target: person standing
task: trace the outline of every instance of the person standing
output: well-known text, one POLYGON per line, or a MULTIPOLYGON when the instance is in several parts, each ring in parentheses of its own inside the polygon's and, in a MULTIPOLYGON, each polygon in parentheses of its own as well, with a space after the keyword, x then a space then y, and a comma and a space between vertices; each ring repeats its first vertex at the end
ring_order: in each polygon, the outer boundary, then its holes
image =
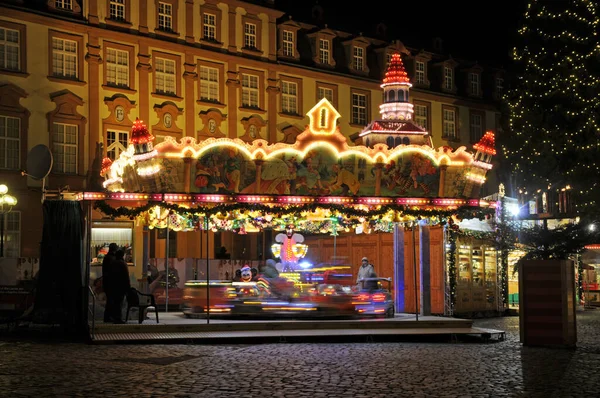
POLYGON ((115 258, 113 271, 114 273, 114 304, 112 318, 114 323, 124 323, 122 319, 122 305, 124 297, 131 288, 128 268, 124 258, 125 252, 122 250, 117 250, 115 254, 115 258))
POLYGON ((118 247, 116 243, 110 243, 108 252, 105 256, 102 263, 102 285, 106 298, 104 317, 104 322, 110 322, 113 320, 115 295, 114 294, 114 273, 116 254, 118 247))
POLYGON ((361 266, 359 268, 356 282, 359 288, 360 288, 360 281, 364 279, 373 277, 375 274, 374 268, 372 264, 370 264, 367 257, 363 257, 361 262, 361 266))

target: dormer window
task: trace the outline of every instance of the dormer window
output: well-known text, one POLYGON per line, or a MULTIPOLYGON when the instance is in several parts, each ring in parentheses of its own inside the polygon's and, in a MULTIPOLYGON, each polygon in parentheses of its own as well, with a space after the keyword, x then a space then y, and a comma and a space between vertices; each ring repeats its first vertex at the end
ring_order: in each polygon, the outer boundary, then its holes
POLYGON ((480 95, 480 77, 479 73, 471 72, 469 74, 469 91, 471 95, 478 96, 480 95))
POLYGON ((256 24, 246 22, 244 25, 244 47, 246 48, 253 49, 257 48, 257 42, 256 38, 257 36, 257 31, 256 24))
POLYGON ((319 63, 329 65, 330 61, 330 41, 325 39, 319 39, 319 63))
POLYGON ((158 13, 158 29, 165 31, 173 31, 173 7, 170 3, 159 2, 158 13))
POLYGON ((356 71, 363 71, 364 69, 364 49, 361 47, 354 46, 353 49, 353 66, 356 71))
POLYGON ((73 7, 72 0, 55 0, 55 6, 57 9, 71 11, 73 10, 73 7))
POLYGON ((453 70, 454 69, 449 66, 444 66, 444 89, 447 90, 453 90, 453 85, 454 87, 453 80, 453 70))
POLYGON ((287 57, 293 57, 294 55, 294 32, 286 30, 284 30, 282 35, 282 39, 283 55, 287 57))
POLYGON ((204 13, 203 18, 203 37, 205 40, 216 41, 216 15, 208 13, 204 13))
POLYGON ((425 84, 425 63, 426 62, 417 60, 415 64, 415 83, 417 84, 421 84, 421 85, 425 84))
POLYGON ((109 0, 109 15, 110 19, 118 21, 126 21, 125 6, 125 0, 109 0))
POLYGON ((499 77, 497 79, 496 77, 495 84, 496 92, 497 96, 502 96, 504 89, 504 79, 499 77))

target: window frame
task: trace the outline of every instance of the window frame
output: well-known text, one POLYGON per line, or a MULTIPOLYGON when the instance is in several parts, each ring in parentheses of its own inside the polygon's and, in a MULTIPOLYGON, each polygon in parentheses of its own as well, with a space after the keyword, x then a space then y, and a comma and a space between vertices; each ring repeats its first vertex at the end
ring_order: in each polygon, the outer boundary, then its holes
POLYGON ((110 158, 109 153, 111 150, 111 146, 115 146, 115 159, 110 159, 113 161, 120 156, 121 153, 127 150, 129 141, 129 135, 130 135, 128 130, 120 129, 109 128, 105 130, 105 135, 104 139, 106 147, 105 152, 105 156, 110 158), (116 134, 114 142, 111 144, 109 144, 109 133, 114 133, 116 134), (125 145, 122 144, 120 138, 120 134, 125 134, 126 138, 125 145))
POLYGON ((367 125, 370 119, 370 107, 371 97, 369 91, 353 88, 351 88, 350 99, 350 125, 352 126, 363 127, 367 125), (354 103, 355 94, 357 96, 365 96, 365 103, 364 107, 365 113, 365 119, 363 124, 360 120, 355 120, 354 116, 354 112, 355 106, 360 110, 360 105, 356 105, 354 103))
POLYGON ((460 137, 459 130, 459 122, 458 107, 450 105, 442 104, 442 139, 453 141, 458 141, 460 137), (446 122, 445 116, 447 111, 452 111, 454 115, 454 121, 453 119, 454 129, 454 135, 448 135, 445 130, 446 122))
POLYGON ((199 100, 205 102, 209 102, 220 103, 220 76, 219 69, 215 67, 204 65, 200 65, 198 69, 199 89, 199 100), (207 85, 208 96, 204 97, 202 95, 203 88, 203 84, 207 85), (207 69, 208 79, 202 79, 202 71, 207 69), (211 79, 212 71, 216 77, 216 81, 211 79), (217 89, 214 98, 211 93, 213 89, 217 89))
POLYGON ((181 68, 181 60, 180 56, 168 53, 156 51, 153 51, 152 58, 153 89, 152 96, 162 96, 166 98, 181 98, 181 75, 182 77, 181 68), (156 63, 158 59, 161 59, 171 61, 175 63, 175 71, 174 75, 175 81, 175 93, 169 93, 157 91, 157 73, 167 73, 165 72, 158 72, 157 70, 156 63))
POLYGON ((426 73, 426 65, 425 61, 418 59, 416 60, 415 61, 415 84, 421 85, 425 85, 426 81, 425 77, 426 73), (419 65, 422 65, 423 70, 419 69, 419 65))
POLYGON ((262 20, 256 15, 248 13, 242 16, 242 38, 241 47, 243 52, 246 51, 252 53, 263 52, 262 44, 262 20), (246 47, 246 24, 255 25, 255 47, 246 47))
POLYGON ((110 90, 130 93, 131 91, 135 91, 135 83, 136 71, 134 47, 112 42, 105 41, 103 44, 104 58, 103 68, 104 80, 103 88, 110 90), (109 48, 128 53, 128 86, 117 86, 108 83, 108 54, 109 48))
POLYGON ((19 41, 18 46, 19 52, 18 56, 19 60, 19 66, 18 70, 4 69, 0 69, 0 74, 4 74, 18 76, 27 76, 27 50, 26 45, 27 41, 26 32, 26 25, 0 20, 0 28, 7 30, 13 30, 19 32, 19 41))
MULTIPOLYGON (((76 153, 75 170, 74 172, 66 172, 63 167, 63 171, 55 171, 56 174, 67 175, 78 175, 81 171, 79 168, 79 162, 77 158, 79 157, 79 152, 78 148, 83 144, 80 140, 80 131, 79 133, 80 126, 76 123, 69 123, 61 121, 54 121, 52 125, 52 133, 51 131, 52 141, 53 155, 55 160, 54 165, 58 165, 56 161, 57 157, 56 153, 57 153, 56 149, 60 144, 64 147, 74 148, 76 153), (56 125, 66 126, 63 132, 63 138, 65 138, 65 142, 57 143, 54 138, 55 130, 56 125), (75 135, 76 139, 76 143, 72 144, 66 143, 67 126, 75 127, 76 131, 75 135)), ((63 162, 63 166, 67 163, 63 162)), ((53 165, 53 173, 55 169, 53 165)), ((64 152, 63 155, 67 155, 64 152)))
MULTIPOLYGON (((78 126, 78 143, 84 143, 86 139, 86 118, 77 111, 77 108, 85 104, 82 99, 70 91, 60 91, 50 95, 52 101, 55 105, 55 109, 47 113, 48 124, 48 135, 50 150, 54 153, 53 136, 53 126, 55 123, 64 124, 72 124, 78 126)), ((83 171, 85 167, 84 156, 85 158, 85 145, 78 145, 78 162, 77 164, 78 176, 83 175, 83 171)), ((50 172, 59 176, 71 176, 71 174, 54 173, 54 171, 50 172)))
POLYGON ((165 33, 167 34, 178 35, 178 12, 179 0, 155 0, 155 30, 160 34, 165 33), (165 29, 160 27, 160 12, 159 14, 160 7, 160 3, 167 4, 171 6, 171 30, 165 29))
POLYGON ((332 104, 337 110, 338 104, 338 86, 334 84, 317 81, 316 84, 316 99, 315 99, 317 103, 323 98, 319 96, 319 88, 322 88, 331 90, 333 94, 333 99, 332 104))
POLYGON ((453 91, 454 89, 454 68, 448 65, 444 65, 443 68, 443 89, 449 91, 453 91), (446 72, 450 72, 449 74, 446 72))
POLYGON ((49 30, 48 55, 48 79, 52 81, 56 81, 68 83, 85 84, 83 80, 84 75, 83 38, 84 37, 54 30, 49 30), (74 78, 59 76, 54 75, 54 70, 53 55, 54 51, 53 46, 53 39, 55 38, 77 42, 77 48, 76 57, 77 63, 76 70, 78 75, 74 78))
MULTIPOLYGON (((4 114, 4 112, 0 112, 0 122, 1 118, 5 118, 8 122, 8 119, 16 119, 18 122, 18 139, 11 138, 6 135, 3 137, 0 136, 0 141, 4 140, 7 144, 8 141, 17 141, 18 145, 17 156, 17 163, 16 167, 12 168, 5 166, 8 157, 4 153, 5 159, 4 165, 0 161, 0 170, 7 171, 17 171, 21 169, 22 159, 22 148, 23 124, 22 117, 11 115, 4 114)), ((5 152, 8 153, 8 148, 5 143, 5 152)), ((7 129, 5 126, 5 132, 7 129)))
POLYGON ((318 38, 319 50, 318 48, 319 53, 318 55, 319 63, 323 65, 331 65, 331 52, 332 42, 330 39, 318 38), (327 62, 324 62, 324 58, 322 57, 322 53, 327 54, 327 62), (327 43, 327 49, 325 49, 321 47, 321 43, 327 43))
POLYGON ((473 96, 480 96, 481 94, 481 74, 477 72, 469 72, 468 74, 469 94, 473 96))
POLYGON ((199 104, 220 105, 219 107, 224 107, 225 95, 224 85, 225 83, 225 68, 224 64, 208 61, 209 60, 198 59, 197 64, 198 77, 197 80, 198 97, 196 102, 199 104), (200 72, 201 74, 201 67, 213 68, 218 70, 218 94, 219 98, 218 102, 206 101, 201 98, 201 94, 202 82, 200 72))
POLYGON ((431 134, 431 102, 423 101, 414 99, 413 102, 414 110, 413 114, 413 118, 416 124, 422 127, 431 134), (418 107, 424 107, 426 110, 426 114, 425 118, 426 120, 427 126, 422 126, 416 122, 417 117, 416 116, 416 108, 418 107))
POLYGON ((280 116, 299 116, 303 117, 303 79, 289 76, 280 76, 281 84, 281 98, 279 106, 280 106, 280 116), (293 83, 296 87, 296 97, 295 95, 296 103, 296 108, 295 112, 288 112, 284 111, 284 93, 283 86, 284 82, 287 83, 293 83))
POLYGON ((21 255, 21 246, 22 224, 22 212, 19 210, 12 210, 11 212, 7 213, 3 216, 3 220, 4 224, 3 227, 4 231, 3 240, 4 238, 3 247, 4 247, 3 258, 19 258, 21 255), (7 256, 7 248, 10 246, 7 239, 9 235, 17 235, 17 241, 16 245, 17 251, 17 256, 7 256), (9 229, 9 218, 14 216, 17 214, 18 218, 19 230, 13 230, 9 229))
POLYGON ((256 111, 256 110, 263 111, 265 108, 265 74, 263 71, 243 68, 239 68, 239 79, 240 83, 239 88, 240 92, 240 105, 239 109, 243 110, 247 110, 256 111), (244 89, 243 84, 243 75, 250 75, 258 77, 258 108, 243 105, 242 99, 243 101, 243 93, 244 89))
POLYGON ((352 66, 355 71, 360 72, 365 72, 365 48, 361 46, 353 45, 352 48, 352 66), (360 52, 360 55, 357 55, 357 52, 360 52), (360 60, 360 62, 357 61, 360 60))
POLYGON ((470 109, 469 112, 469 139, 471 144, 477 143, 482 138, 485 133, 486 129, 486 122, 485 118, 486 116, 485 111, 478 110, 474 110, 470 109), (479 136, 475 139, 473 132, 473 120, 474 116, 478 116, 480 119, 480 132, 479 136))
POLYGON ((106 0, 107 9, 106 13, 107 17, 106 19, 113 22, 124 23, 130 23, 130 7, 129 0, 122 0, 124 3, 118 3, 119 0, 106 0), (123 19, 119 18, 116 18, 111 15, 111 6, 113 3, 119 5, 117 4, 122 4, 123 8, 123 12, 124 16, 123 19))
POLYGON ((282 34, 282 56, 290 58, 295 58, 295 31, 287 29, 283 29, 282 34), (291 39, 287 38, 286 40, 286 34, 289 34, 291 37, 291 39))

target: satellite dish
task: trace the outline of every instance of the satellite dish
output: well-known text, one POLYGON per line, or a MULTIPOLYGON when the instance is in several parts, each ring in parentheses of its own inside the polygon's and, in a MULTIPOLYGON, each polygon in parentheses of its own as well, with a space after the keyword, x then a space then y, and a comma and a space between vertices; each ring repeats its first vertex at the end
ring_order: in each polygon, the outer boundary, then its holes
POLYGON ((40 144, 33 147, 28 153, 26 165, 27 169, 21 173, 37 180, 42 180, 46 178, 52 169, 53 161, 53 157, 49 148, 46 145, 40 144))

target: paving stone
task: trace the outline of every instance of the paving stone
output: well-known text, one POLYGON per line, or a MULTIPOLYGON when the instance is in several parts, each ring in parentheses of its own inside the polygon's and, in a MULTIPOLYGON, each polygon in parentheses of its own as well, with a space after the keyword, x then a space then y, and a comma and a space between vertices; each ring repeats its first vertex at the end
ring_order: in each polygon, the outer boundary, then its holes
POLYGON ((506 341, 485 344, 473 341, 450 344, 428 342, 271 344, 259 345, 92 345, 64 343, 0 341, 0 389, 2 395, 32 397, 84 396, 89 397, 240 397, 383 397, 587 397, 596 396, 600 378, 600 339, 597 332, 600 328, 600 310, 578 313, 578 349, 572 350, 523 347, 519 342, 518 317, 511 317, 476 320, 475 326, 506 330, 506 341))

